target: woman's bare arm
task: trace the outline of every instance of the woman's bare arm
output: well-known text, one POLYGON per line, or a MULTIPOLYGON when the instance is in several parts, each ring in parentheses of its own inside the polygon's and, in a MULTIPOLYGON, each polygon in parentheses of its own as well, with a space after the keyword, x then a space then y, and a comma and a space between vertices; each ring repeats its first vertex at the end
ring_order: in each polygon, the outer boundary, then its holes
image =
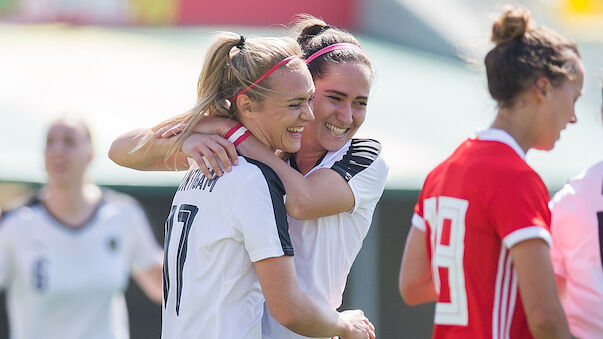
POLYGON ((409 305, 416 305, 437 300, 437 296, 433 282, 432 277, 425 240, 425 232, 415 227, 411 227, 407 238, 399 275, 399 288, 400 294, 404 300, 409 305))

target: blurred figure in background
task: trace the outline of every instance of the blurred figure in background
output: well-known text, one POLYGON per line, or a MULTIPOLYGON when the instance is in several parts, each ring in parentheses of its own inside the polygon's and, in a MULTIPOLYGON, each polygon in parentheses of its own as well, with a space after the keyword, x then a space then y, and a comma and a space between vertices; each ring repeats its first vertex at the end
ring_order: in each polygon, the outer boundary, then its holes
POLYGON ((584 72, 579 52, 575 44, 553 31, 531 27, 529 11, 519 8, 508 8, 493 25, 491 39, 496 45, 486 56, 485 63, 490 94, 498 102, 498 112, 491 128, 462 143, 453 154, 428 175, 416 206, 402 262, 399 283, 401 296, 410 305, 436 301, 433 338, 569 338, 568 324, 558 298, 549 250, 551 238, 548 190, 539 176, 525 161, 525 154, 529 149, 552 150, 566 124, 577 122, 574 106, 582 91, 584 72))
POLYGON ((553 240, 551 250, 551 254, 559 292, 564 309, 567 315, 571 333, 581 339, 594 339, 603 337, 603 161, 596 164, 568 182, 553 198, 549 204, 552 214, 551 232, 553 240))
POLYGON ((54 121, 49 127, 46 138, 45 165, 48 176, 45 186, 24 205, 4 214, 0 226, 0 288, 6 288, 10 335, 11 339, 129 339, 128 315, 123 293, 131 275, 148 297, 155 302, 161 303, 162 252, 154 239, 147 219, 141 207, 130 197, 108 190, 103 190, 87 180, 86 171, 93 157, 90 131, 84 123, 76 118, 67 117, 54 121))

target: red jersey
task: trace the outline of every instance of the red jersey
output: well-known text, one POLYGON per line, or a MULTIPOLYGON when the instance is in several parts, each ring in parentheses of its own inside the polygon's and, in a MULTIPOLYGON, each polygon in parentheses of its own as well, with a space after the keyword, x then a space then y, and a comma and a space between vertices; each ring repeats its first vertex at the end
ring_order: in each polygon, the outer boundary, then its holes
POLYGON ((550 243, 549 225, 551 216, 547 204, 549 198, 547 189, 539 176, 524 160, 524 153, 510 135, 501 130, 491 129, 482 134, 479 139, 470 139, 461 144, 453 154, 428 175, 416 206, 412 225, 426 231, 426 240, 433 280, 438 296, 434 320, 434 338, 532 338, 528 326, 518 289, 518 281, 510 255, 509 249, 519 242, 534 238, 541 238, 550 243))

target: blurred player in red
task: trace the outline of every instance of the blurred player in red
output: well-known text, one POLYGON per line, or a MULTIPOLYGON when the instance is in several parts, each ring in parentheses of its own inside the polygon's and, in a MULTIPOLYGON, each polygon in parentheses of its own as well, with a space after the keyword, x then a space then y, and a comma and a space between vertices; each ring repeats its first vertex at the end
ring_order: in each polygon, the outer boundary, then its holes
POLYGON ((603 337, 603 162, 599 162, 583 173, 569 181, 554 197, 549 204, 552 214, 551 232, 553 240, 551 248, 551 254, 559 292, 572 334, 582 339, 593 339, 603 337))
POLYGON ((519 8, 508 8, 493 25, 491 39, 496 45, 486 56, 485 63, 490 94, 498 102, 498 112, 491 128, 462 143, 453 154, 428 175, 416 206, 400 272, 400 292, 405 301, 411 305, 436 301, 433 338, 569 338, 568 324, 558 298, 549 251, 551 237, 549 232, 550 214, 547 205, 549 198, 547 189, 539 176, 524 160, 528 149, 551 150, 567 124, 577 122, 573 104, 581 94, 584 73, 579 53, 575 45, 551 30, 531 27, 529 11, 519 8))

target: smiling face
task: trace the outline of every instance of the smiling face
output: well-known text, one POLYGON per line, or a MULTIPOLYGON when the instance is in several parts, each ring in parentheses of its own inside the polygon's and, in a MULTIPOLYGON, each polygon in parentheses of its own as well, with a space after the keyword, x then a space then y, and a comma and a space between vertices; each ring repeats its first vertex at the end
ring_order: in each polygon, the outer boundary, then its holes
POLYGON ((312 121, 314 117, 310 106, 314 93, 314 86, 310 73, 301 60, 297 59, 291 62, 296 62, 298 67, 292 68, 281 67, 267 78, 268 87, 271 91, 262 101, 253 105, 253 109, 247 110, 239 108, 241 112, 241 121, 251 132, 255 137, 271 149, 278 149, 288 152, 297 152, 301 146, 301 136, 307 122, 312 121))
POLYGON ((578 61, 578 65, 576 73, 572 79, 566 79, 548 93, 544 108, 544 112, 536 123, 539 132, 537 142, 534 148, 542 150, 551 150, 560 136, 561 131, 570 123, 576 123, 577 119, 575 111, 575 104, 578 98, 581 96, 584 78, 584 72, 582 64, 578 61))
POLYGON ((347 62, 338 64, 332 64, 328 66, 322 77, 315 79, 316 92, 313 107, 315 120, 307 125, 303 135, 303 151, 337 151, 346 144, 357 131, 365 119, 368 100, 371 84, 371 72, 367 65, 357 62, 347 62))
POLYGON ((89 135, 85 126, 80 121, 69 119, 55 121, 50 127, 47 133, 45 152, 45 165, 48 176, 48 182, 52 185, 66 185, 73 183, 80 182, 84 176, 86 169, 93 157, 93 153, 89 135))

